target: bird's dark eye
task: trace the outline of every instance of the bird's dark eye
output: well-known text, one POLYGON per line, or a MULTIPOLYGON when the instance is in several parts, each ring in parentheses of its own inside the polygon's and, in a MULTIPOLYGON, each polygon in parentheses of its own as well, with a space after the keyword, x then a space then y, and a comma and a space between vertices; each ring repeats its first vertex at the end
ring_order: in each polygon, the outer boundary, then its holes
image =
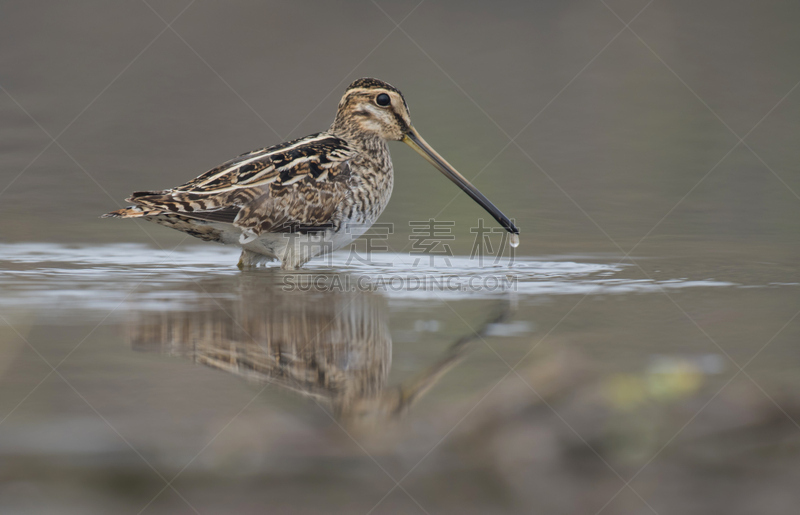
POLYGON ((391 102, 391 100, 388 94, 382 93, 377 96, 375 100, 377 104, 378 105, 384 107, 389 106, 391 102))

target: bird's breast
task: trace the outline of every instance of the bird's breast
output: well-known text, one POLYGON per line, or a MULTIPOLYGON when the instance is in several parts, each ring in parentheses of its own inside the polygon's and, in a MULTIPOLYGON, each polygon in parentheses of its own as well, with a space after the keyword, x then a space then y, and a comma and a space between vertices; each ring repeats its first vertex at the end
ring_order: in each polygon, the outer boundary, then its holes
POLYGON ((345 218, 370 224, 374 223, 386 207, 390 198, 393 187, 393 171, 391 161, 388 161, 380 167, 367 165, 355 166, 351 178, 351 185, 348 205, 346 209, 345 218))

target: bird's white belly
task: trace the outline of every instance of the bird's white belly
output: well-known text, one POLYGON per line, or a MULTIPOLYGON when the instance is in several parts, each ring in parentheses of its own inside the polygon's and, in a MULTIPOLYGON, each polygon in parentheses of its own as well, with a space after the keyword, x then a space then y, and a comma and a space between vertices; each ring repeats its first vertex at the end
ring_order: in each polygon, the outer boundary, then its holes
POLYGON ((240 246, 244 252, 240 261, 242 266, 258 266, 273 260, 279 260, 284 268, 292 269, 298 268, 313 258, 331 253, 349 245, 367 231, 374 221, 361 218, 342 222, 338 231, 331 229, 322 232, 306 234, 294 233, 264 233, 245 243, 241 243, 242 230, 229 224, 210 222, 202 223, 202 226, 216 231, 216 241, 222 244, 240 246))
POLYGON ((279 260, 283 268, 292 269, 298 268, 313 258, 329 254, 350 244, 363 234, 371 224, 361 223, 353 224, 343 224, 339 231, 328 230, 323 232, 306 234, 294 233, 265 233, 260 235, 254 240, 244 244, 239 244, 238 240, 234 242, 247 251, 270 259, 263 259, 253 255, 245 265, 255 266, 273 259, 279 260))

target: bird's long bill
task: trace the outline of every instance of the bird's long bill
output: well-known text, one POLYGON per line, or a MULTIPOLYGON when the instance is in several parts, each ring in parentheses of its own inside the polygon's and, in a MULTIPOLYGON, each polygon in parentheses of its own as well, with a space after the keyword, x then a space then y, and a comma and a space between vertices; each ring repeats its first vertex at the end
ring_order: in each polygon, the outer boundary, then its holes
POLYGON ((422 156, 466 193, 490 214, 503 227, 510 233, 515 234, 519 234, 519 229, 491 202, 474 186, 463 176, 457 171, 428 144, 419 134, 413 126, 404 137, 402 141, 407 144, 422 156))

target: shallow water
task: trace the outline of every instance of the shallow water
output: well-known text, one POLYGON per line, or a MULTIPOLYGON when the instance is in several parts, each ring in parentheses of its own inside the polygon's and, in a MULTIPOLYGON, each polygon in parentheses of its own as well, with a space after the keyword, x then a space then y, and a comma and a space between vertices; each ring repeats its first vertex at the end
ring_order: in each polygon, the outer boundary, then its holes
MULTIPOLYGON (((770 400, 790 411, 800 358, 785 337, 770 345, 749 368, 757 388, 744 379, 728 385, 738 369, 767 341, 728 334, 747 305, 796 302, 800 288, 795 276, 776 277, 773 269, 706 276, 696 270, 644 279, 636 264, 597 256, 527 258, 479 266, 475 258, 452 256, 449 265, 413 266, 414 255, 373 254, 374 263, 353 262, 345 251, 314 262, 298 273, 272 267, 242 272, 235 268, 236 251, 210 245, 161 251, 135 244, 75 245, 5 244, 0 251, 3 328, 3 418, 0 451, 18 476, 4 498, 11 509, 33 489, 55 499, 65 487, 79 504, 117 509, 148 502, 164 485, 157 476, 178 477, 179 492, 203 500, 206 482, 213 481, 217 507, 236 505, 234 494, 252 481, 283 484, 257 495, 289 503, 302 484, 320 485, 298 505, 305 510, 323 509, 334 491, 369 491, 358 510, 369 510, 401 478, 424 463, 409 485, 425 498, 420 481, 447 484, 498 481, 489 464, 518 473, 500 492, 485 485, 477 495, 486 506, 527 497, 516 481, 542 481, 553 467, 576 466, 588 458, 570 457, 584 446, 601 453, 610 469, 590 465, 583 473, 607 481, 609 470, 637 471, 705 403, 718 398, 712 420, 697 423, 699 433, 671 445, 679 450, 719 434, 742 432, 755 443, 760 432, 783 435, 769 445, 778 449, 792 441, 792 426, 770 400), (482 456, 484 444, 495 448, 488 463, 482 456), (773 277, 770 282, 741 280, 763 274, 773 277), (449 462, 467 460, 453 475, 449 462), (67 483, 48 474, 68 474, 67 483)), ((669 454, 669 462, 653 468, 660 480, 684 488, 668 468, 689 466, 669 454)), ((759 322, 772 331, 789 311, 777 309, 772 313, 758 312, 759 322)), ((724 445, 704 460, 741 459, 724 445)), ((558 484, 567 491, 584 481, 567 473, 558 484)), ((154 509, 174 509, 163 493, 154 509)), ((667 265, 668 260, 651 259, 651 266, 667 265)))

